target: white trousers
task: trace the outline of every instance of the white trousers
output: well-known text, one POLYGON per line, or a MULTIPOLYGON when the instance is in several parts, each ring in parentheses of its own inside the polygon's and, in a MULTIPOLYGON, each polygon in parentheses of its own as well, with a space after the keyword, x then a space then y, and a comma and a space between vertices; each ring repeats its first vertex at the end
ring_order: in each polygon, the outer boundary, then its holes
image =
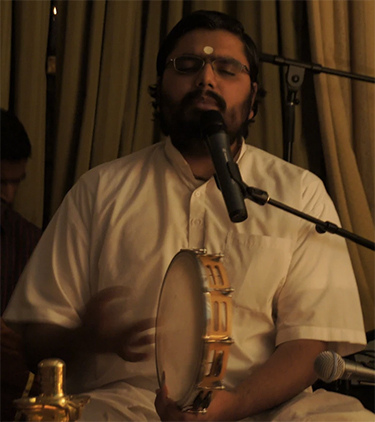
MULTIPOLYGON (((321 389, 314 392, 304 392, 285 403, 271 410, 246 419, 246 421, 319 421, 323 422, 330 421, 358 421, 375 422, 375 414, 364 408, 360 401, 353 397, 321 389)), ((88 393, 91 398, 90 402, 83 410, 80 421, 145 421, 150 422, 159 420, 153 405, 155 397, 155 393, 148 390, 139 389, 124 383, 119 385, 96 390, 88 393)))

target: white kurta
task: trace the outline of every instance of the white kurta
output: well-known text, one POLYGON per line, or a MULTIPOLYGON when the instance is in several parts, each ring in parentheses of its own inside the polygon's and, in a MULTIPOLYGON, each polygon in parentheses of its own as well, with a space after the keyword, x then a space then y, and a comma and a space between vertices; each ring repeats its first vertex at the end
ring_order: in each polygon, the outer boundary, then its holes
MULTIPOLYGON (((254 367, 266 361, 278 343, 296 339, 318 339, 330 342, 329 348, 345 355, 362 349, 365 341, 360 304, 356 284, 344 240, 331 234, 319 235, 312 224, 269 205, 262 206, 246 200, 249 218, 241 223, 231 223, 221 194, 213 178, 204 183, 197 181, 180 153, 167 140, 134 154, 94 168, 83 176, 67 195, 43 236, 19 283, 5 315, 7 321, 27 321, 55 323, 67 327, 77 327, 85 305, 95 293, 110 286, 123 285, 129 287, 129 297, 124 309, 124 317, 129 323, 155 316, 160 289, 166 269, 175 254, 181 249, 206 248, 209 253, 223 253, 225 267, 234 290, 233 340, 225 381, 228 387, 234 386, 247 377, 254 367)), ((101 355, 68 369, 70 393, 105 389, 92 394, 93 400, 84 412, 89 416, 91 409, 97 420, 135 420, 156 418, 153 408, 154 392, 157 387, 155 360, 144 363, 126 363, 116 356, 101 355), (103 402, 108 393, 117 412, 106 417, 103 402)), ((238 162, 244 183, 267 191, 271 198, 326 221, 338 222, 337 215, 321 181, 311 173, 248 145, 243 144, 238 162)))

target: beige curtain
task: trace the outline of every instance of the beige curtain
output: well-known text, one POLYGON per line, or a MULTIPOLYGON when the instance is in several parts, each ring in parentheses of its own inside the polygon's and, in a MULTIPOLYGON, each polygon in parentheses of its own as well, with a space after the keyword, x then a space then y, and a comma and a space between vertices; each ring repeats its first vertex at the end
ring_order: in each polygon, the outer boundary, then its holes
POLYGON ((25 217, 40 227, 42 226, 44 181, 44 156, 46 101, 46 77, 45 73, 49 20, 49 2, 39 1, 40 2, 21 1, 13 2, 3 0, 0 4, 1 10, 1 107, 5 109, 12 108, 24 125, 32 145, 32 155, 27 168, 27 178, 20 186, 15 206, 25 217), (11 28, 13 23, 16 28, 11 28))
MULTIPOLYGON (((374 84, 362 82, 352 82, 348 79, 321 74, 315 78, 317 98, 319 105, 319 120, 326 163, 329 189, 337 207, 344 227, 349 230, 368 239, 374 239, 374 140, 375 132, 374 123, 375 110, 374 106, 375 92, 374 84)), ((375 3, 371 1, 327 1, 308 1, 313 60, 326 67, 373 76, 375 75, 374 57, 375 53, 374 18, 375 3)), ((374 329, 374 252, 348 241, 352 260, 356 275, 361 298, 363 311, 367 330, 374 329)))
MULTIPOLYGON (((56 210, 68 190, 81 174, 94 166, 140 149, 161 139, 157 123, 153 121, 151 101, 146 88, 156 81, 155 61, 161 40, 182 16, 196 9, 211 9, 227 12, 239 18, 262 52, 307 62, 314 61, 328 67, 350 70, 374 75, 373 57, 373 2, 359 1, 269 1, 139 0, 57 1, 57 26, 56 118, 53 145, 47 145, 47 161, 53 169, 47 178, 48 194, 43 200, 44 165, 45 65, 50 1, 33 1, 1 2, 1 55, 2 61, 1 90, 1 103, 6 109, 11 100, 30 134, 34 148, 28 181, 20 193, 20 211, 39 225, 44 211, 48 220, 56 210), (14 55, 14 86, 10 88, 11 50, 14 55), (12 15, 16 26, 13 30, 15 42, 11 43, 12 15), (310 57, 309 38, 314 55, 310 57)), ((315 78, 308 71, 298 96, 300 103, 295 109, 296 117, 293 162, 316 173, 324 179, 327 171, 328 188, 338 208, 345 228, 367 237, 373 233, 373 119, 373 93, 369 86, 322 75, 315 78)), ((283 89, 286 69, 267 63, 261 63, 261 81, 267 92, 247 141, 278 156, 283 157, 282 122, 283 89)), ((357 276, 368 330, 373 324, 373 253, 350 243, 350 250, 357 276)), ((275 199, 276 193, 268 192, 275 199)))

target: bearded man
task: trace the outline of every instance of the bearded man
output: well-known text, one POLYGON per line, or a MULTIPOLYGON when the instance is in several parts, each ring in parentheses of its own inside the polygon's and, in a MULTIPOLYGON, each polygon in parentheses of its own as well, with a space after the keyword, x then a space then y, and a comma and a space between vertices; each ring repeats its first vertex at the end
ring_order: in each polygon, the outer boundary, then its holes
MULTIPOLYGON (((47 229, 6 314, 7 320, 23 331, 30 362, 35 365, 44 357, 59 357, 67 361, 68 393, 88 393, 92 401, 83 409, 82 420, 240 420, 246 418, 295 420, 320 414, 331 405, 331 418, 351 420, 369 414, 357 400, 326 392, 312 393, 310 387, 316 378, 312 366, 318 354, 328 348, 344 355, 363 349, 365 341, 359 298, 345 242, 336 236, 320 236, 312 225, 276 209, 263 208, 253 203, 246 203, 248 218, 240 223, 232 224, 214 177, 215 169, 200 127, 202 114, 213 109, 222 115, 229 141, 231 154, 239 167, 244 182, 270 192, 281 201, 321 219, 338 222, 336 211, 320 180, 310 173, 244 143, 248 125, 256 113, 258 60, 255 46, 238 21, 220 12, 199 11, 181 20, 172 30, 161 47, 157 60, 158 82, 151 90, 157 117, 168 140, 88 171, 70 191, 47 229), (152 329, 164 276, 171 261, 180 250, 203 250, 212 255, 223 254, 223 263, 233 288, 232 343, 224 380, 225 390, 215 392, 206 413, 183 412, 167 385, 177 373, 160 374, 161 388, 155 391, 158 387, 152 329)), ((190 348, 190 344, 176 345, 169 358, 179 353, 177 347, 190 348)))

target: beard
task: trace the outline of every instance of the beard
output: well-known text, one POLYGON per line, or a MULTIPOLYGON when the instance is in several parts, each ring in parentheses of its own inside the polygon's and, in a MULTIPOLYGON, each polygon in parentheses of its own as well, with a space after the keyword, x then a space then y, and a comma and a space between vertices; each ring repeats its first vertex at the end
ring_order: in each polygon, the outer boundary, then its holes
POLYGON ((200 122, 202 114, 207 110, 199 108, 194 103, 203 96, 213 100, 218 110, 223 116, 230 144, 241 138, 247 131, 248 123, 248 118, 252 105, 252 99, 251 94, 237 110, 227 110, 227 105, 224 99, 214 91, 197 89, 197 90, 187 93, 180 103, 175 103, 167 94, 162 92, 160 98, 160 122, 163 133, 171 138, 172 143, 182 154, 197 155, 208 155, 209 153, 205 142, 201 132, 200 122), (237 114, 241 112, 240 123, 237 122, 237 114))

